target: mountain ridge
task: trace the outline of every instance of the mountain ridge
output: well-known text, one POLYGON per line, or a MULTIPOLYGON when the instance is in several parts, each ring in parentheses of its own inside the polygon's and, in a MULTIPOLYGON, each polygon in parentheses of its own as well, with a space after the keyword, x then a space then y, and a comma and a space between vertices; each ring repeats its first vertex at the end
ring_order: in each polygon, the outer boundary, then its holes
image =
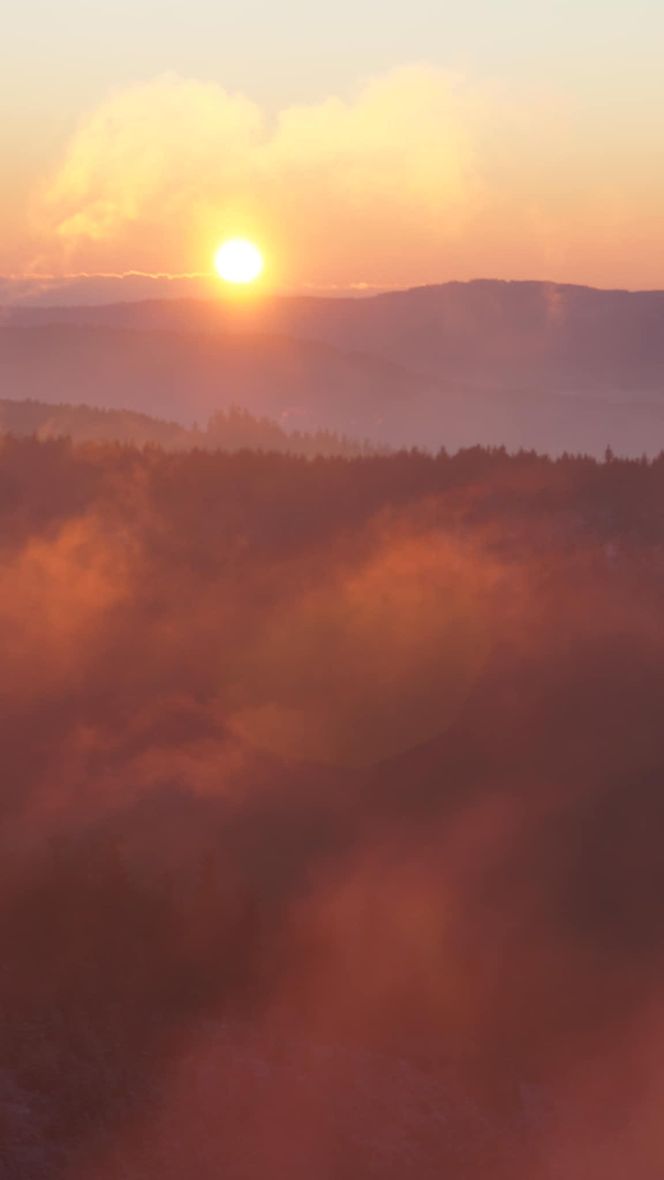
POLYGON ((70 399, 69 388, 81 378, 84 400, 97 405, 127 406, 188 424, 233 403, 305 430, 327 429, 391 446, 459 447, 479 443, 560 453, 564 450, 602 454, 607 445, 624 454, 657 453, 664 445, 664 291, 634 292, 530 281, 476 280, 381 293, 360 299, 313 296, 272 296, 237 300, 149 300, 82 307, 21 308, 5 311, 0 330, 0 394, 60 401, 70 399))

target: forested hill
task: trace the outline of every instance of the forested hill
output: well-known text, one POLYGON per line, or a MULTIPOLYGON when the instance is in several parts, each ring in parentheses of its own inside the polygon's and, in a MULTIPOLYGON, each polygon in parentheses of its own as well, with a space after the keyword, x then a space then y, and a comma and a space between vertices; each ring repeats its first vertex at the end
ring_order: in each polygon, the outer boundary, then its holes
POLYGON ((103 409, 86 405, 52 404, 31 400, 22 401, 0 398, 0 432, 17 436, 33 435, 41 439, 68 438, 75 442, 119 442, 135 446, 156 445, 168 450, 184 450, 194 448, 231 451, 248 448, 309 456, 324 455, 342 455, 350 457, 366 453, 368 446, 331 431, 322 430, 310 432, 286 429, 277 422, 265 417, 257 417, 237 407, 215 413, 204 426, 188 428, 176 423, 129 410, 103 409))
POLYGON ((664 753, 664 462, 545 458, 494 451, 305 459, 286 454, 145 448, 6 435, 0 447, 0 745, 4 780, 0 800, 0 1174, 3 1180, 365 1177, 369 1180, 549 1180, 558 1177, 659 1178, 661 1172, 664 753))

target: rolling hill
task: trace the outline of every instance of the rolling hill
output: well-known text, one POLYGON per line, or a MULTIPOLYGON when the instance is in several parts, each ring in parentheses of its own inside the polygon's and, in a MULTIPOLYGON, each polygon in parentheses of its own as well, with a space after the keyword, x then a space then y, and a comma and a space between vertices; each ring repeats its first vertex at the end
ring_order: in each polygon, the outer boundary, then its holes
POLYGON ((605 291, 544 283, 477 281, 388 293, 364 299, 283 297, 251 302, 160 300, 91 307, 23 308, 6 310, 0 335, 0 379, 2 396, 48 400, 82 400, 94 405, 131 407, 188 424, 234 402, 305 430, 326 427, 386 444, 457 447, 476 443, 601 454, 607 445, 625 454, 657 453, 664 444, 664 292, 605 291))

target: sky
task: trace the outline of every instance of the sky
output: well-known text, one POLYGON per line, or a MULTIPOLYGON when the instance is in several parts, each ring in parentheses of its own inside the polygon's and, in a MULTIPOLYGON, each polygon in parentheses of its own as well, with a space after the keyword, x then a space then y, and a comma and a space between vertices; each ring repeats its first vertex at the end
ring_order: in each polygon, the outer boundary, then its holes
POLYGON ((302 290, 367 290, 473 277, 531 278, 637 288, 664 286, 664 73, 660 65, 664 12, 661 0, 465 0, 409 0, 409 4, 344 0, 326 6, 300 0, 244 0, 243 5, 207 0, 25 0, 4 15, 0 63, 0 274, 22 277, 92 274, 207 274, 218 242, 236 234, 255 238, 265 252, 267 282, 278 288, 302 290))

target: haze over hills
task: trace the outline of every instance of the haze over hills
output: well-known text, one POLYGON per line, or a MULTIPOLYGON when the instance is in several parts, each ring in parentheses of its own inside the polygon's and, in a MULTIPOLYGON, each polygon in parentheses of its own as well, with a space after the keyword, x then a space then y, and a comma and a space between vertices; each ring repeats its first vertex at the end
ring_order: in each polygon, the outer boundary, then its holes
POLYGON ((208 419, 215 411, 239 404, 255 414, 278 418, 293 428, 309 430, 328 428, 361 437, 372 424, 380 437, 381 421, 419 392, 407 375, 379 359, 349 355, 326 345, 280 337, 155 330, 142 332, 120 327, 50 323, 28 327, 0 328, 0 394, 8 398, 61 402, 79 401, 94 406, 135 409, 141 412, 171 418, 187 426, 208 419))
POLYGON ((351 457, 367 453, 367 446, 329 431, 306 432, 285 430, 273 420, 255 417, 247 411, 236 407, 213 414, 205 426, 188 428, 176 423, 126 409, 108 410, 81 404, 52 404, 31 400, 0 399, 0 434, 44 440, 66 438, 75 443, 115 442, 135 447, 158 446, 169 452, 196 449, 230 451, 250 449, 310 456, 330 455, 351 457))
POLYGON ((0 336, 0 373, 3 396, 47 400, 84 400, 94 405, 123 406, 174 418, 186 425, 234 402, 308 430, 326 427, 386 444, 457 447, 476 443, 601 454, 607 445, 624 454, 657 453, 664 444, 664 292, 605 291, 552 283, 480 281, 391 292, 366 298, 274 297, 260 301, 154 300, 102 306, 7 308, 0 336))
POLYGON ((26 0, 3 8, 0 146, 0 1180, 664 1180, 664 168, 656 157, 664 95, 664 4, 651 0, 444 3, 226 4, 205 0, 26 0))
POLYGON ((0 448, 0 601, 2 796, 0 1171, 3 1180, 355 1178, 370 1180, 650 1180, 661 1175, 661 988, 664 641, 662 606, 664 462, 544 458, 475 449, 453 456, 402 452, 370 459, 301 461, 291 456, 70 445, 8 435, 0 448))
POLYGON ((664 291, 612 291, 543 282, 480 280, 393 291, 361 299, 285 296, 246 301, 190 299, 148 300, 96 306, 8 308, 5 322, 27 324, 57 322, 157 329, 247 331, 325 342, 341 349, 380 356, 409 370, 442 380, 453 379, 479 387, 519 387, 530 383, 559 392, 635 392, 661 394, 664 383, 664 291))

